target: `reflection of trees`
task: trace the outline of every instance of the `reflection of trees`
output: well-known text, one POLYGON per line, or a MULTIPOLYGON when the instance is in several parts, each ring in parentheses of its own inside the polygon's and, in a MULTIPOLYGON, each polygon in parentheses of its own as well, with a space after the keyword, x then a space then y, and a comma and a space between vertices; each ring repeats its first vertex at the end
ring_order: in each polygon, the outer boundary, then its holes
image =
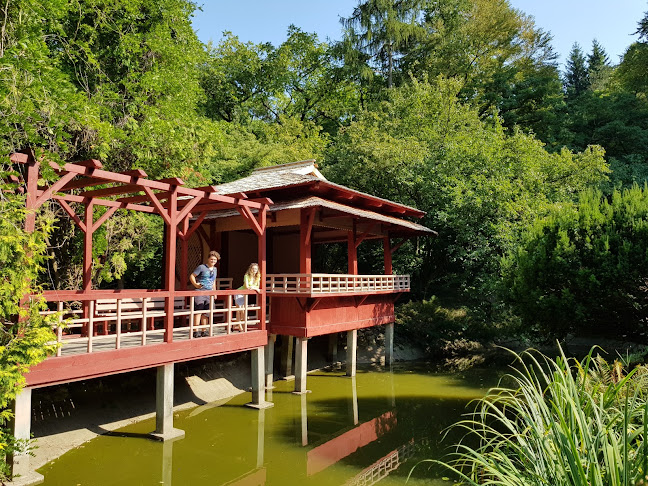
POLYGON ((383 479, 409 459, 415 456, 418 450, 427 446, 427 439, 422 439, 417 442, 412 438, 410 441, 380 459, 357 475, 346 482, 344 486, 370 486, 378 482, 383 479))

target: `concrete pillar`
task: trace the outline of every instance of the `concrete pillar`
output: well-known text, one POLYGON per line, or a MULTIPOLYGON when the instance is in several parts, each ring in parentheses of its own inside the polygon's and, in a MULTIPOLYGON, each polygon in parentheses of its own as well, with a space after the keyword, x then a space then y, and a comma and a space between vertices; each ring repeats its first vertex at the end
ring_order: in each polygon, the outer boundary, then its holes
POLYGON ((394 323, 388 323, 385 328, 385 366, 389 366, 393 363, 394 345, 394 323))
POLYGON ((357 330, 351 330, 347 332, 347 339, 346 362, 346 376, 352 377, 356 375, 356 363, 357 341, 357 330))
POLYGON ((308 338, 302 337, 297 337, 296 340, 295 363, 295 394, 309 393, 306 388, 307 370, 307 352, 308 338))
POLYGON ((337 363, 338 359, 338 336, 337 332, 332 334, 329 334, 328 339, 328 361, 333 364, 337 363))
MULTIPOLYGON (((23 440, 29 440, 31 428, 31 404, 32 388, 23 388, 16 396, 13 409, 14 415, 11 425, 13 435, 16 439, 23 440)), ((8 456, 7 460, 11 468, 12 482, 6 484, 14 486, 17 485, 29 485, 42 483, 44 479, 42 475, 31 469, 30 460, 31 456, 26 452, 21 452, 8 456)))
POLYGON ((276 335, 272 334, 269 334, 268 339, 268 343, 265 348, 265 387, 267 391, 274 388, 273 384, 274 378, 273 372, 274 370, 274 354, 276 338, 276 335))
POLYGON ((265 367, 264 352, 264 346, 261 346, 251 351, 251 363, 252 395, 252 401, 246 405, 251 407, 260 409, 272 407, 274 404, 265 400, 265 388, 264 371, 265 367))
POLYGON ((184 437, 185 431, 173 427, 174 380, 174 363, 162 365, 157 367, 156 392, 156 430, 151 435, 157 439, 165 441, 184 437))
POLYGON ((281 372, 285 380, 294 379, 292 364, 293 346, 293 336, 282 336, 281 359, 281 372))

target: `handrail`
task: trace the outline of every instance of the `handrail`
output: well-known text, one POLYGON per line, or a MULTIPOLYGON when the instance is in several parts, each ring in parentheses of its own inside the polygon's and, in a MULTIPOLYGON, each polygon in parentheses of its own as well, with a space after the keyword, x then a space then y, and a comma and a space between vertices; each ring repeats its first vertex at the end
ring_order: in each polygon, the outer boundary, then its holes
POLYGON ((266 276, 266 290, 268 294, 294 294, 325 295, 345 293, 351 294, 381 292, 405 292, 410 290, 410 275, 362 275, 340 274, 325 274, 321 273, 307 274, 301 274, 270 274, 266 276))
POLYGON ((226 336, 237 332, 264 331, 270 317, 263 291, 230 289, 224 290, 201 291, 197 290, 172 291, 143 289, 74 291, 46 291, 42 294, 48 308, 40 313, 56 317, 53 325, 58 345, 57 356, 63 356, 158 344, 166 341, 163 323, 170 307, 174 322, 172 332, 174 341, 209 336, 226 336), (196 309, 196 297, 209 297, 207 308, 196 309), (235 302, 234 295, 242 295, 243 299, 239 306, 235 302), (265 323, 261 319, 263 306, 266 306, 265 323), (198 316, 207 316, 206 322, 198 316))

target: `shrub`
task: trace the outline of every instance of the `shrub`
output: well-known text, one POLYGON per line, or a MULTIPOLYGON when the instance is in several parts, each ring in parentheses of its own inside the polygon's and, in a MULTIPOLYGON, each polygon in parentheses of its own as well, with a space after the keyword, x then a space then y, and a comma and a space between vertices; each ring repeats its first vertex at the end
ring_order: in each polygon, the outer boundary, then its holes
POLYGON ((503 281, 507 297, 527 325, 536 329, 547 337, 561 337, 584 328, 590 330, 606 330, 612 322, 614 331, 641 330, 637 323, 644 322, 648 314, 648 190, 635 186, 630 189, 613 192, 609 198, 594 190, 582 193, 577 204, 563 204, 555 208, 550 215, 536 222, 522 239, 520 245, 503 260, 503 281))

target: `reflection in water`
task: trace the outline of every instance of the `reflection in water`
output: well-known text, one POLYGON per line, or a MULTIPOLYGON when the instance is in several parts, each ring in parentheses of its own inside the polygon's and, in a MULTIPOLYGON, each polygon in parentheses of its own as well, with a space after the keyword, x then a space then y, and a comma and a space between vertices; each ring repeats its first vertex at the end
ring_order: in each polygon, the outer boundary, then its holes
MULTIPOLYGON (((435 374, 422 370, 396 368, 391 372, 361 372, 353 379, 322 371, 308 376, 312 394, 293 396, 290 382, 277 382, 275 391, 267 398, 274 401, 276 407, 265 410, 256 410, 243 407, 250 395, 244 394, 218 406, 206 406, 175 414, 175 426, 186 431, 185 439, 163 443, 116 435, 99 437, 81 448, 72 451, 41 469, 46 486, 75 484, 104 486, 149 484, 180 485, 320 485, 368 485, 380 480, 382 486, 403 486, 412 466, 421 459, 442 457, 444 450, 440 442, 443 430, 460 417, 467 402, 485 393, 485 387, 474 370, 470 373, 471 382, 465 377, 435 374)), ((434 472, 418 467, 407 486, 447 484, 433 480, 434 472)), ((145 432, 152 426, 150 420, 122 429, 123 435, 145 432)), ((486 385, 493 384, 498 377, 491 370, 486 385)))

